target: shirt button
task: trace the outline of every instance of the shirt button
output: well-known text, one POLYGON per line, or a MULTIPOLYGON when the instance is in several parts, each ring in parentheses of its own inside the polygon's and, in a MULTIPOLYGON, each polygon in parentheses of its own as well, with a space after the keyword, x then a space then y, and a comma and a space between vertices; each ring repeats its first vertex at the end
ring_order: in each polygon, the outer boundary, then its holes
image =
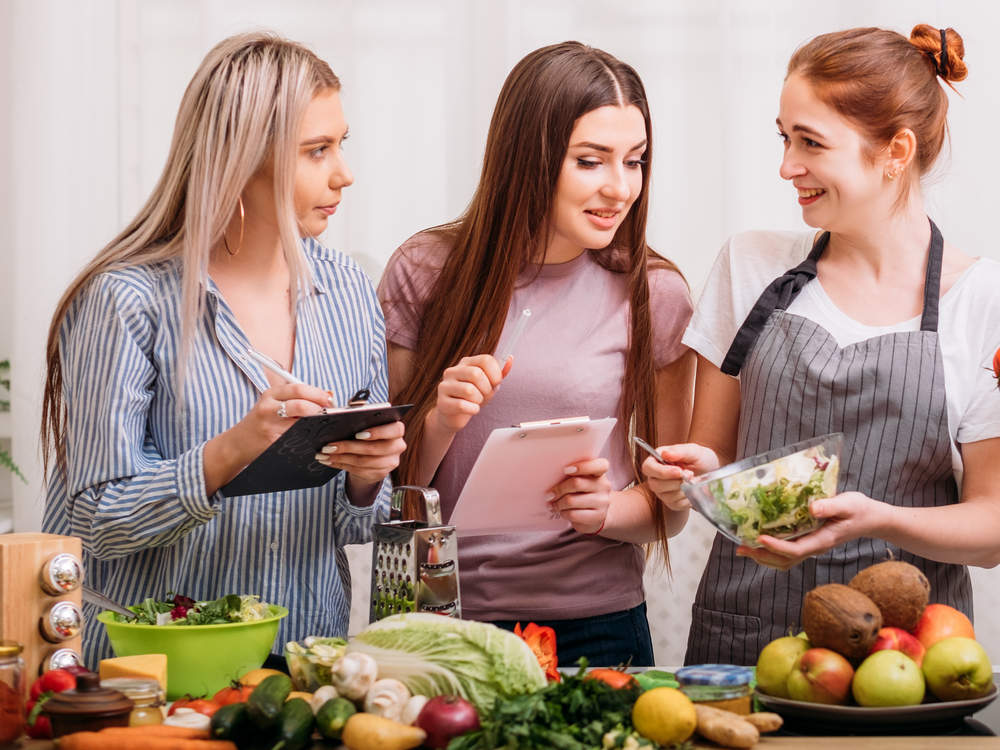
POLYGON ((276 542, 271 542, 269 546, 272 551, 277 551, 279 547, 278 543, 276 542))

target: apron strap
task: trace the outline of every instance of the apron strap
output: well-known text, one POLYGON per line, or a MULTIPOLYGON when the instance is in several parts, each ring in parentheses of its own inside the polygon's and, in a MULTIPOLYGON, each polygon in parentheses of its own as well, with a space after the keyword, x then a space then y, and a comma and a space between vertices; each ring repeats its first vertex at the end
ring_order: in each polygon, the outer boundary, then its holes
POLYGON ((737 333, 721 366, 721 372, 733 376, 738 375, 748 354, 752 349, 771 314, 778 309, 787 309, 806 283, 815 278, 817 273, 817 261, 829 242, 829 232, 824 232, 816 241, 810 253, 804 261, 772 281, 760 296, 737 333))
MULTIPOLYGON (((748 355, 772 313, 776 310, 786 310, 804 286, 817 276, 817 261, 829 242, 829 232, 824 232, 816 241, 810 253, 802 263, 773 280, 760 296, 737 333, 721 366, 721 372, 733 376, 738 375, 748 355)), ((923 308, 920 331, 937 331, 943 251, 943 236, 933 221, 928 219, 931 231, 928 258, 925 276, 923 308)))
POLYGON ((929 219, 931 235, 924 286, 924 297, 920 331, 936 332, 938 328, 939 309, 943 251, 943 236, 933 220, 929 219))

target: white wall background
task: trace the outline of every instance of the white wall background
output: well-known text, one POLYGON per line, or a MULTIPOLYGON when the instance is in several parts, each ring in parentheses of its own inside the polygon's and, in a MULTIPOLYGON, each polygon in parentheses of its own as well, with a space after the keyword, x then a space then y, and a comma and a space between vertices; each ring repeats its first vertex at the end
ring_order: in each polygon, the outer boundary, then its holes
MULTIPOLYGON (((1000 4, 963 0, 855 0, 807 5, 789 0, 631 0, 626 7, 600 0, 238 0, 6 0, 0 3, 0 336, 0 357, 14 360, 13 418, 0 421, 0 438, 12 435, 14 456, 32 482, 13 486, 15 529, 32 530, 39 526, 43 492, 37 442, 45 333, 55 302, 73 275, 138 209, 161 170, 182 91, 203 55, 220 38, 239 31, 265 27, 307 44, 328 61, 344 82, 343 97, 353 136, 347 146, 356 181, 324 240, 354 254, 376 279, 392 250, 414 231, 456 216, 472 194, 494 100, 509 68, 531 48, 573 38, 604 48, 635 66, 646 83, 653 113, 655 154, 650 231, 653 246, 679 263, 697 290, 725 236, 746 228, 801 228, 793 191, 777 177, 780 148, 773 123, 785 64, 794 47, 817 33, 858 25, 880 25, 907 33, 918 22, 955 27, 965 38, 970 77, 951 98, 952 153, 927 191, 930 210, 950 241, 974 254, 1000 258, 991 227, 998 159, 995 130, 1000 108, 991 83, 1000 73, 1000 50, 991 36, 1000 21, 1000 4)), ((651 615, 660 663, 679 663, 688 624, 690 604, 711 535, 696 517, 672 547, 673 579, 656 569, 647 574, 651 615)), ((995 594, 997 573, 976 571, 978 631, 996 661, 1000 661, 1000 598, 995 594)), ((0 476, 0 498, 9 493, 6 476, 0 476)))

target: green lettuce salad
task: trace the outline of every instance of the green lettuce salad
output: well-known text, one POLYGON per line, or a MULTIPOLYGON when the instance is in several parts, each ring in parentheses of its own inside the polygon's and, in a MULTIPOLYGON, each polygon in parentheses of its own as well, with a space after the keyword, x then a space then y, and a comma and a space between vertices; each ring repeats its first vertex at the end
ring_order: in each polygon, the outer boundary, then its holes
POLYGON ((800 535, 819 527, 819 522, 809 512, 809 503, 814 499, 830 496, 836 492, 838 456, 827 456, 821 446, 817 446, 712 482, 709 488, 717 503, 718 518, 723 523, 733 527, 735 535, 752 545, 762 533, 782 539, 800 535))
POLYGON ((137 624, 179 626, 186 625, 204 625, 246 622, 265 619, 274 616, 269 605, 260 601, 258 596, 230 594, 215 600, 197 601, 189 597, 169 592, 163 599, 147 598, 140 603, 126 608, 136 613, 136 620, 130 620, 123 615, 116 614, 115 619, 120 622, 132 622, 137 624))

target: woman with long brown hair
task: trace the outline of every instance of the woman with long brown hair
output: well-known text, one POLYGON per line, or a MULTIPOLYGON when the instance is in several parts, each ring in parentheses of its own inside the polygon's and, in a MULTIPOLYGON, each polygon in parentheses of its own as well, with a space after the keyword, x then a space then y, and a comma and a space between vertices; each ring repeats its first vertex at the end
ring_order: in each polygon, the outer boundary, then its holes
MULTIPOLYGON (((173 592, 199 600, 249 593, 289 608, 277 642, 318 633, 346 635, 350 606, 344 544, 367 541, 373 521, 388 508, 388 477, 404 447, 401 422, 378 427, 325 453, 322 461, 343 471, 323 487, 227 498, 224 486, 299 418, 345 402, 363 388, 379 401, 387 397, 384 324, 372 284, 348 256, 323 247, 317 240, 353 179, 341 149, 348 132, 337 78, 326 63, 305 47, 270 34, 254 33, 223 39, 203 60, 183 96, 164 173, 137 217, 88 264, 63 295, 50 327, 41 437, 50 470, 44 529, 82 537, 89 584, 125 605, 173 592), (254 353, 266 354, 299 383, 260 367, 254 353)), ((86 604, 85 657, 90 667, 111 651, 94 607, 86 604)))
MULTIPOLYGON (((967 77, 963 40, 956 31, 920 24, 907 36, 879 28, 858 28, 820 35, 799 48, 789 60, 776 122, 784 150, 779 172, 792 186, 809 230, 798 232, 755 231, 735 235, 723 247, 684 339, 699 355, 692 443, 662 448, 665 457, 698 474, 731 461, 832 432, 845 435, 840 462, 840 494, 811 502, 810 511, 825 525, 793 541, 759 535, 760 548, 740 547, 717 534, 694 604, 686 661, 753 664, 764 645, 800 624, 804 592, 820 584, 849 582, 859 570, 893 556, 919 567, 930 582, 930 599, 973 615, 969 565, 994 567, 1000 560, 1000 396, 991 375, 990 359, 1000 344, 1000 263, 969 255, 949 243, 927 213, 920 180, 935 165, 947 134, 948 98, 944 87, 967 77)), ((677 487, 679 468, 644 463, 660 499, 677 509, 688 507, 677 487)))
POLYGON ((650 115, 642 83, 633 68, 606 53, 574 41, 532 51, 514 67, 503 86, 491 121, 479 185, 466 212, 455 222, 416 234, 395 252, 378 290, 386 316, 392 398, 415 404, 407 425, 409 447, 399 470, 406 483, 429 484, 440 490, 444 510, 449 513, 490 431, 519 422, 581 414, 619 418, 604 455, 563 468, 567 479, 551 489, 548 503, 571 525, 566 530, 517 535, 463 537, 460 545, 463 616, 510 626, 529 619, 556 628, 560 659, 567 664, 584 655, 594 664, 653 662, 643 592, 644 543, 659 541, 666 556, 666 539, 684 527, 687 511, 670 512, 636 481, 639 461, 629 445, 630 433, 648 438, 687 434, 694 360, 679 340, 692 308, 685 281, 673 265, 650 251, 645 236, 652 152, 650 115), (493 356, 525 307, 532 310, 531 322, 513 357, 499 363, 493 356))

